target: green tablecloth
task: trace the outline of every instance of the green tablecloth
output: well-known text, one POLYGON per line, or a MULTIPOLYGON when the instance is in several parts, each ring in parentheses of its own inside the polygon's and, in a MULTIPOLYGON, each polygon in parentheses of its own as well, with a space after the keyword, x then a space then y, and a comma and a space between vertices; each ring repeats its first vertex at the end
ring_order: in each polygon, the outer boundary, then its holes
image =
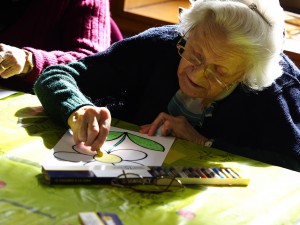
MULTIPOLYGON (((191 186, 179 193, 145 194, 138 193, 128 189, 121 189, 109 186, 99 186, 95 185, 85 186, 81 185, 67 186, 49 186, 43 183, 41 176, 40 162, 48 151, 54 146, 66 130, 53 122, 45 115, 36 96, 20 93, 0 100, 0 166, 0 224, 48 225, 79 224, 78 213, 88 211, 116 213, 125 225, 151 225, 155 224, 166 225, 178 224, 183 225, 212 225, 216 224, 229 225, 241 224, 266 225, 283 225, 300 223, 300 174, 296 172, 230 154, 219 150, 202 147, 183 140, 176 140, 165 160, 164 165, 214 166, 219 165, 238 167, 251 179, 250 184, 246 187, 191 186)), ((113 125, 128 129, 137 130, 136 126, 120 121, 114 120, 113 125)))

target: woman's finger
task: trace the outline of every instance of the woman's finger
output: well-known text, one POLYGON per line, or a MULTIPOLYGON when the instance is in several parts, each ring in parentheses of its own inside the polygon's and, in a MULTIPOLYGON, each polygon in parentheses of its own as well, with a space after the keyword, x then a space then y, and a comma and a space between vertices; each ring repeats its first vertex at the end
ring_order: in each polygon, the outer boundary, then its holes
POLYGON ((78 125, 77 124, 78 129, 77 127, 78 133, 78 138, 80 142, 86 142, 87 138, 88 121, 87 120, 84 114, 83 116, 79 116, 77 121, 78 125))
POLYGON ((110 113, 107 108, 101 108, 100 111, 100 116, 98 120, 99 128, 99 132, 97 138, 95 139, 93 144, 91 146, 93 151, 94 149, 95 151, 100 149, 106 140, 107 137, 109 133, 111 121, 111 117, 110 113))
POLYGON ((160 131, 162 136, 170 136, 172 133, 172 122, 171 124, 170 120, 166 120, 163 125, 160 126, 160 131))
POLYGON ((166 121, 171 119, 171 116, 167 114, 162 112, 162 113, 159 114, 157 118, 153 121, 149 129, 148 134, 149 135, 151 136, 156 134, 157 130, 162 128, 159 127, 163 127, 163 126, 166 121))
POLYGON ((148 134, 151 124, 148 124, 140 126, 139 132, 143 134, 148 134))
POLYGON ((18 70, 12 67, 5 67, 5 71, 4 69, 1 73, 0 71, 1 75, 1 77, 5 79, 9 78, 13 76, 18 73, 18 70))
POLYGON ((87 132, 86 145, 88 146, 92 145, 92 144, 98 135, 99 133, 99 126, 96 116, 91 116, 93 117, 89 119, 87 132))

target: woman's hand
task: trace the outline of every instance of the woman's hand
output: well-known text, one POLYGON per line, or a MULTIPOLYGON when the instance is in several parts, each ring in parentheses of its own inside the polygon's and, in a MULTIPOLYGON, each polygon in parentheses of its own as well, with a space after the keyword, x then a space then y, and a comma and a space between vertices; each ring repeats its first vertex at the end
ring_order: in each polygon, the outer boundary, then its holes
POLYGON ((26 73, 30 72, 32 69, 32 54, 27 51, 11 46, 0 43, 0 76, 5 79, 15 75, 26 73))
POLYGON ((205 143, 210 140, 209 139, 200 134, 197 130, 194 129, 186 119, 186 118, 182 116, 176 117, 170 116, 169 114, 161 112, 158 116, 152 123, 153 124, 144 125, 140 127, 140 132, 144 134, 148 134, 150 136, 154 136, 159 128, 162 136, 165 136, 170 135, 169 134, 178 138, 184 139, 198 144, 205 145, 205 143))
POLYGON ((96 151, 100 149, 104 143, 109 133, 111 121, 111 117, 110 113, 108 109, 104 107, 87 106, 83 106, 77 110, 72 113, 68 119, 68 123, 73 133, 73 139, 76 144, 83 143, 87 146, 91 146, 91 151, 96 151))

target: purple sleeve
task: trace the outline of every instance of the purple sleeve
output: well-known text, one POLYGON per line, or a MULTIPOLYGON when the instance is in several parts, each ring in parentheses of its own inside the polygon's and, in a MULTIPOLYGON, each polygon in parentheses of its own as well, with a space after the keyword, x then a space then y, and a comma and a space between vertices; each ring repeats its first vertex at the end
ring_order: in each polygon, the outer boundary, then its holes
POLYGON ((104 50, 109 47, 111 40, 111 21, 109 4, 109 0, 84 0, 80 1, 71 1, 62 17, 60 28, 61 33, 60 38, 60 44, 61 48, 53 51, 47 51, 30 47, 23 47, 33 53, 35 68, 31 73, 24 76, 25 82, 32 86, 38 76, 46 66, 57 64, 62 64, 77 60, 91 54, 104 50))

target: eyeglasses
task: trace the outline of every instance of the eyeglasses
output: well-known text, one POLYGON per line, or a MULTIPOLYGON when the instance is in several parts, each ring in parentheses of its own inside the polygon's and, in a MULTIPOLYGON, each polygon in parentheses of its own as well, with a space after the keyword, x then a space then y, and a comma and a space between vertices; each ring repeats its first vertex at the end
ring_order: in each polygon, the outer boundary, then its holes
POLYGON ((181 37, 176 46, 177 47, 179 56, 185 60, 192 65, 195 69, 199 69, 203 67, 204 67, 204 71, 203 69, 204 74, 210 81, 219 85, 222 89, 226 89, 227 90, 229 89, 231 85, 224 82, 220 77, 219 72, 217 72, 214 66, 215 65, 210 65, 204 66, 202 60, 198 58, 192 53, 187 50, 186 51, 185 44, 186 44, 185 35, 181 37))
POLYGON ((179 180, 174 177, 160 177, 156 178, 144 177, 138 174, 134 173, 127 173, 123 170, 121 175, 120 175, 116 178, 112 180, 111 184, 118 187, 125 188, 130 188, 136 191, 141 192, 152 193, 173 192, 183 191, 185 187, 183 185, 180 180, 179 180))

